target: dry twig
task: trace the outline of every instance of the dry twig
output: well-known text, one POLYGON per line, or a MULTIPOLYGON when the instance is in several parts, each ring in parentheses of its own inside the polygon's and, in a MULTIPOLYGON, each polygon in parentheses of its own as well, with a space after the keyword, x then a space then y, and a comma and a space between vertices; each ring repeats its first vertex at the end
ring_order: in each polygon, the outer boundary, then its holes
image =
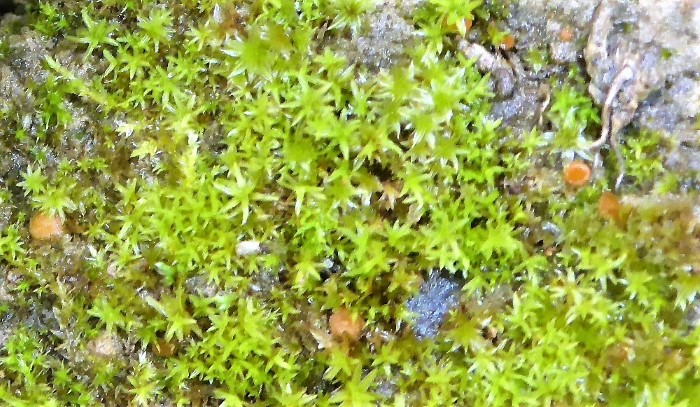
POLYGON ((601 136, 593 143, 589 147, 590 150, 596 150, 603 146, 610 137, 610 145, 616 155, 619 165, 619 174, 616 180, 615 189, 617 190, 625 174, 625 168, 624 159, 620 150, 619 142, 617 138, 617 129, 612 130, 612 114, 613 116, 612 105, 615 98, 623 87, 624 83, 632 79, 634 75, 634 71, 629 64, 625 64, 615 77, 612 82, 607 94, 603 107, 601 136))

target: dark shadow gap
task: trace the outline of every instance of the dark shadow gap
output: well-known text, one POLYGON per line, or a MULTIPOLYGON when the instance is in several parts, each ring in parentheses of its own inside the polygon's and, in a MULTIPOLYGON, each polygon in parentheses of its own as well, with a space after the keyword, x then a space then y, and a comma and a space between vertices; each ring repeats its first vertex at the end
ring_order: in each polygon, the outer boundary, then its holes
POLYGON ((0 0, 0 15, 7 14, 5 13, 17 12, 19 8, 18 4, 14 1, 8 0, 0 0))

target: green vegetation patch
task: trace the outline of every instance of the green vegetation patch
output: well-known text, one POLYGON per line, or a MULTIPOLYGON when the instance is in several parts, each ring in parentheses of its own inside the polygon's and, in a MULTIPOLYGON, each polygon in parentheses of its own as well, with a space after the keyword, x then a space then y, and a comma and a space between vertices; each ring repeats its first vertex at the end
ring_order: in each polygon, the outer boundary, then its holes
MULTIPOLYGON (((612 184, 604 169, 616 167, 607 153, 589 185, 576 189, 565 184, 560 171, 575 155, 592 163, 585 146, 597 137, 600 113, 586 94, 582 75, 576 68, 554 85, 544 127, 520 135, 489 116, 493 96, 488 80, 457 49, 458 33, 469 33, 484 44, 501 42, 492 20, 504 16, 505 5, 491 2, 430 0, 409 11, 398 2, 344 1, 39 1, 25 15, 30 30, 4 34, 18 41, 46 41, 36 50, 42 61, 33 77, 24 79, 25 96, 0 110, 4 130, 2 150, 20 159, 3 164, 0 246, 2 334, 0 398, 10 405, 341 405, 345 406, 552 405, 690 405, 696 392, 699 332, 687 317, 699 289, 697 199, 685 193, 659 199, 646 196, 662 169, 654 135, 627 139, 623 153, 630 171, 619 217, 613 220, 599 214, 598 199, 612 184), (416 31, 410 47, 386 69, 350 60, 333 41, 365 38, 368 14, 390 12, 416 31), (413 320, 406 307, 430 272, 438 270, 464 282, 461 304, 451 312, 437 338, 418 340, 410 329, 413 320), (366 321, 364 335, 358 342, 329 335, 328 315, 344 305, 366 321), (61 239, 40 241, 28 225, 37 212, 58 218, 63 226, 61 239)), ((3 38, 0 47, 3 60, 29 57, 3 38)))

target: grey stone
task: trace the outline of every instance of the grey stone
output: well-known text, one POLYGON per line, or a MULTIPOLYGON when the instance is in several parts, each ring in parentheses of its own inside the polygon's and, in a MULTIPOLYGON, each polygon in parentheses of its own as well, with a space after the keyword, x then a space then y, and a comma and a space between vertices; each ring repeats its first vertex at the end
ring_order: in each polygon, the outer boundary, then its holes
MULTIPOLYGON (((596 103, 603 106, 614 79, 627 65, 633 68, 633 77, 625 82, 611 100, 611 132, 624 140, 627 135, 622 129, 629 125, 638 129, 662 132, 672 147, 665 153, 665 167, 676 172, 700 171, 700 133, 697 126, 700 113, 700 2, 693 0, 669 0, 661 2, 650 0, 587 0, 575 1, 553 0, 517 0, 511 3, 507 29, 518 39, 514 57, 524 60, 530 49, 548 49, 553 62, 544 67, 546 76, 556 77, 566 73, 566 65, 585 59, 587 73, 590 77, 589 92, 596 103), (564 42, 560 37, 563 29, 570 31, 570 39, 564 42)), ((520 77, 512 97, 505 100, 494 110, 503 115, 505 125, 517 128, 526 116, 515 112, 536 110, 535 104, 522 98, 524 88, 536 86, 542 80, 529 75, 530 83, 520 77)))
POLYGON ((675 145, 686 144, 692 151, 690 156, 684 151, 684 160, 674 156, 682 150, 671 151, 666 160, 667 167, 681 171, 696 169, 700 150, 696 123, 700 107, 700 2, 684 0, 671 0, 660 2, 647 0, 633 1, 616 0, 601 2, 592 24, 592 30, 586 50, 587 69, 591 78, 590 93, 599 104, 606 98, 606 92, 616 74, 626 65, 632 66, 635 74, 633 80, 623 88, 613 106, 613 130, 631 123, 636 126, 666 134, 675 145))
POLYGON ((409 19, 410 15, 420 2, 416 1, 405 2, 395 1, 385 1, 377 6, 374 12, 368 14, 364 23, 361 32, 353 33, 350 39, 337 39, 337 45, 352 63, 363 65, 369 69, 375 71, 382 69, 387 69, 406 59, 407 50, 411 43, 416 39, 418 34, 409 19))
POLYGON ((438 272, 432 272, 427 280, 423 283, 417 296, 408 301, 406 305, 407 309, 416 316, 412 327, 417 338, 422 339, 435 337, 444 319, 450 310, 457 306, 460 296, 461 284, 451 279, 440 276, 438 272))

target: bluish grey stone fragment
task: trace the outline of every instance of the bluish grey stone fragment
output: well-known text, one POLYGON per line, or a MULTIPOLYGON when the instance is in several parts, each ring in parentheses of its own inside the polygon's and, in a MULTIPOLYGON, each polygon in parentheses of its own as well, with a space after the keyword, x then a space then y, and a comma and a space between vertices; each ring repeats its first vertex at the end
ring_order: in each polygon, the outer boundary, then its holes
POLYGON ((438 272, 433 272, 421 287, 417 296, 407 302, 406 306, 409 311, 414 314, 413 329, 417 338, 422 339, 435 337, 445 317, 450 310, 457 306, 459 301, 461 284, 452 279, 440 276, 438 272))

